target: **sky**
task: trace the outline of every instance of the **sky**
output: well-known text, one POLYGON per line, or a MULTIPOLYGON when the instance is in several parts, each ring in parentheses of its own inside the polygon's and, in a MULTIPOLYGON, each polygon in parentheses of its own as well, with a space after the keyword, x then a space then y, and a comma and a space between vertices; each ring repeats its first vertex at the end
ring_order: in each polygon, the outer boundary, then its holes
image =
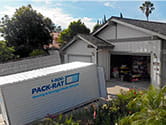
MULTIPOLYGON (((144 15, 140 9, 139 8, 144 1, 140 0, 127 0, 129 1, 123 0, 0 0, 0 18, 1 18, 5 15, 9 15, 11 18, 14 13, 16 9, 22 6, 26 6, 29 4, 31 4, 33 8, 39 12, 43 15, 50 18, 54 23, 54 24, 58 26, 59 24, 64 30, 71 23, 69 22, 75 21, 79 19, 89 28, 92 30, 94 25, 96 24, 97 20, 102 20, 102 19, 105 14, 107 19, 111 17, 112 16, 120 16, 120 13, 122 13, 123 17, 127 18, 140 19, 146 19, 144 15)), ((162 0, 151 0, 152 3, 154 3, 155 9, 150 16, 150 20, 166 22, 166 1, 162 0)))

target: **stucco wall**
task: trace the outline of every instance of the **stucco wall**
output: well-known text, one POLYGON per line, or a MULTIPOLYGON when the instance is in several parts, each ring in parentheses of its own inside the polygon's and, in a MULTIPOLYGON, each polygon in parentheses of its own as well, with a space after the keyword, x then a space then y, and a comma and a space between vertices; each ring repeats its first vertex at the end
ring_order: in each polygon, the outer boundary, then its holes
POLYGON ((91 56, 92 58, 92 62, 95 63, 96 63, 96 53, 95 48, 88 48, 88 43, 85 42, 81 40, 77 40, 76 42, 71 45, 71 46, 66 49, 68 50, 65 50, 65 55, 64 59, 66 64, 68 61, 68 56, 71 55, 75 55, 80 56, 78 55, 82 56, 81 55, 91 56))
POLYGON ((59 57, 59 52, 57 51, 52 55, 39 57, 27 59, 25 59, 18 61, 12 62, 1 64, 0 65, 0 76, 6 75, 8 74, 12 74, 16 73, 30 70, 35 69, 41 68, 45 67, 50 66, 61 64, 60 55, 59 57))

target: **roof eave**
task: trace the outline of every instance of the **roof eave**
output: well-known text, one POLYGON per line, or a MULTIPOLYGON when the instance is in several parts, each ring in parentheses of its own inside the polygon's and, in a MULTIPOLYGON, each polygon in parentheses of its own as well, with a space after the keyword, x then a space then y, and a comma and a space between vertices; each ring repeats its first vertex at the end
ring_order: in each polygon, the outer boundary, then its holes
POLYGON ((73 44, 73 42, 75 42, 77 40, 75 36, 72 40, 62 47, 61 46, 60 51, 62 51, 66 50, 69 46, 73 44))
POLYGON ((77 36, 84 41, 91 45, 95 48, 97 48, 97 46, 91 43, 91 42, 84 38, 80 35, 78 34, 77 36))
POLYGON ((111 46, 107 45, 105 46, 98 46, 98 49, 113 49, 114 47, 114 45, 109 45, 111 46))

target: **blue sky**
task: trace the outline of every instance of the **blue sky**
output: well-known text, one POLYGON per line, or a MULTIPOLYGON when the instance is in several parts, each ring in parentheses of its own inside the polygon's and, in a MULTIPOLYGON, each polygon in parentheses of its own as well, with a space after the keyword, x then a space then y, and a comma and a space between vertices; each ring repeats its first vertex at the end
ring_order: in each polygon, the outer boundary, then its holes
MULTIPOLYGON (((105 14, 108 19, 112 16, 119 16, 121 12, 122 13, 124 17, 129 18, 142 19, 146 19, 144 15, 139 8, 139 6, 145 1, 137 0, 127 0, 129 1, 123 0, 107 0, 109 1, 101 0, 0 0, 0 18, 5 14, 12 16, 12 15, 15 11, 15 9, 20 7, 23 5, 27 6, 25 5, 31 4, 34 9, 46 16, 52 19, 53 22, 57 25, 59 25, 65 28, 69 25, 70 22, 76 20, 80 19, 91 29, 92 29, 98 19, 102 19, 104 14, 105 14)), ((166 22, 166 13, 165 15, 166 9, 166 1, 152 0, 150 0, 154 3, 155 9, 151 15, 150 16, 150 20, 166 22)))

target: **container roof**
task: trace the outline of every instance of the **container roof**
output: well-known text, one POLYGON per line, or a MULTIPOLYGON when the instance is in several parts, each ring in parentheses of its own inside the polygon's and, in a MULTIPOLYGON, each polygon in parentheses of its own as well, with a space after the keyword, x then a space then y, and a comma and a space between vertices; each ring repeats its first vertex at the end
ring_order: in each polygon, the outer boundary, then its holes
POLYGON ((78 68, 80 68, 88 66, 93 65, 92 63, 78 62, 74 62, 70 63, 59 65, 43 68, 30 71, 19 73, 14 74, 0 77, 0 86, 2 86, 8 84, 16 83, 27 80, 32 79, 39 77, 46 76, 50 74, 56 73, 64 71, 72 70, 78 68))

